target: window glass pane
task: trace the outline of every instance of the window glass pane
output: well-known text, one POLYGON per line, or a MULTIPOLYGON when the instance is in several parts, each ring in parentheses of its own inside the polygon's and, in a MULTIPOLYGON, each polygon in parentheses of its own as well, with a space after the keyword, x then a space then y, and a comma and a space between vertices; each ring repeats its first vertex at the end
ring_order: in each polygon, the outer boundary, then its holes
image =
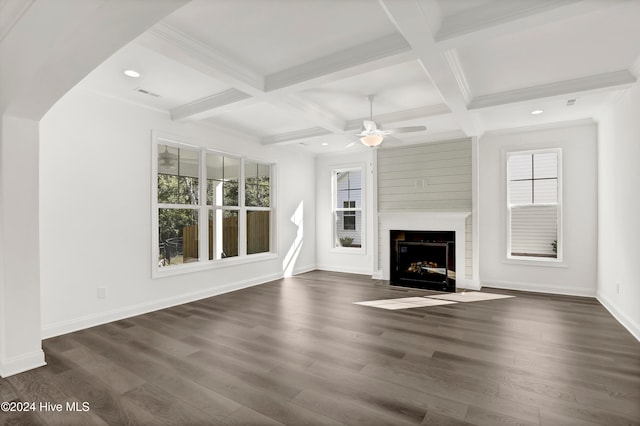
POLYGON ((542 179, 540 180, 534 180, 534 204, 557 204, 557 179, 542 179))
POLYGON ((207 172, 207 204, 221 206, 238 206, 238 195, 239 167, 240 163, 239 159, 212 154, 207 154, 206 158, 207 172))
POLYGON ((534 154, 534 179, 549 178, 557 178, 557 155, 554 151, 549 153, 534 154))
POLYGON ((270 251, 270 211, 257 211, 247 210, 247 254, 261 253, 270 251))
POLYGON ((271 166, 266 164, 258 163, 250 161, 245 161, 245 205, 252 207, 270 207, 270 182, 271 166))
POLYGON ((172 147, 167 145, 158 144, 158 174, 174 175, 177 173, 177 169, 179 148, 172 147))
POLYGON ((238 256, 238 210, 232 210, 214 209, 209 211, 209 231, 208 236, 209 260, 238 256))
POLYGON ((558 208, 555 206, 524 206, 511 208, 511 255, 516 256, 539 257, 556 258, 557 254, 555 250, 557 241, 558 208))
POLYGON ((509 201, 512 205, 525 204, 532 204, 532 182, 534 181, 528 180, 524 181, 513 181, 509 182, 509 201))
POLYGON ((361 202, 362 198, 362 174, 360 170, 351 170, 353 171, 339 172, 336 173, 336 207, 338 208, 351 207, 362 208, 361 202))
POLYGON ((159 255, 158 264, 161 268, 179 264, 194 262, 198 260, 198 210, 192 209, 175 209, 161 208, 159 211, 159 255))
POLYGON ((165 145, 158 145, 158 203, 173 204, 186 204, 195 205, 199 203, 199 152, 176 148, 165 145))
POLYGON ((337 211, 335 214, 335 226, 336 236, 335 247, 353 247, 358 248, 362 247, 362 211, 337 211))
POLYGON ((528 179, 532 178, 532 154, 524 154, 522 155, 513 155, 509 157, 509 180, 528 179))
POLYGON ((179 151, 178 174, 181 176, 187 176, 195 178, 198 178, 200 174, 200 151, 193 151, 181 148, 179 151))

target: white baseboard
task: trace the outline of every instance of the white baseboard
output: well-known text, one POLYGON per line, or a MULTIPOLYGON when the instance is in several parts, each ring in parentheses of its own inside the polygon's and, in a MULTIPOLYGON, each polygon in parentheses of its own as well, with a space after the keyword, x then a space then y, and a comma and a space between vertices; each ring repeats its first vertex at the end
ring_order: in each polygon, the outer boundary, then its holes
POLYGON ((317 265, 315 269, 320 270, 332 272, 350 273, 363 275, 367 275, 371 276, 373 271, 369 268, 346 267, 341 265, 339 266, 334 265, 330 265, 320 264, 322 265, 317 265))
POLYGON ((53 337, 123 319, 174 306, 191 302, 261 284, 282 278, 284 274, 280 273, 239 282, 231 283, 221 286, 200 291, 154 301, 153 302, 143 303, 73 319, 44 325, 42 331, 42 338, 44 339, 53 337))
POLYGON ((304 273, 310 272, 317 269, 315 265, 310 265, 308 266, 297 267, 292 270, 293 275, 303 274, 304 273))
POLYGON ((505 289, 524 291, 565 295, 587 297, 591 297, 596 298, 595 289, 587 288, 564 287, 550 286, 535 285, 528 283, 494 281, 483 281, 479 284, 483 287, 491 287, 505 289))
POLYGON ((0 377, 5 378, 19 373, 46 365, 44 354, 41 348, 40 350, 25 354, 0 360, 0 377))
POLYGON ((374 270, 372 274, 372 279, 376 279, 381 280, 383 275, 383 274, 382 270, 374 270))
POLYGON ((597 300, 604 306, 619 323, 623 326, 640 342, 640 325, 617 308, 615 304, 609 299, 599 292, 598 292, 597 296, 597 300))

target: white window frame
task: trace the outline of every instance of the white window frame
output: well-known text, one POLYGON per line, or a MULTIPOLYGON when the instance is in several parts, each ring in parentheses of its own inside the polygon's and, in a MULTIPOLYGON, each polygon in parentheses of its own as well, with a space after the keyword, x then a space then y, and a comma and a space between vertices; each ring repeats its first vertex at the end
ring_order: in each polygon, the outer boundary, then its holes
POLYGON ((274 259, 278 258, 276 219, 277 181, 277 164, 255 158, 242 156, 216 150, 188 141, 184 138, 167 135, 163 133, 153 131, 152 135, 151 164, 151 238, 152 279, 206 270, 274 259), (229 209, 238 211, 238 256, 209 260, 208 233, 208 225, 209 211, 216 210, 219 206, 207 204, 207 187, 206 158, 207 154, 219 155, 240 160, 240 167, 238 205, 229 209), (199 152, 200 156, 199 197, 199 205, 166 205, 158 202, 158 145, 166 145, 177 148, 181 148, 199 152), (159 238, 158 234, 159 218, 159 209, 166 206, 178 208, 195 209, 199 211, 198 222, 198 261, 169 267, 162 267, 158 266, 159 250, 159 238), (245 181, 244 166, 246 161, 261 163, 270 166, 270 207, 245 207, 245 181), (247 237, 246 216, 247 210, 253 210, 270 211, 269 252, 247 254, 247 237))
POLYGON ((556 266, 563 263, 563 234, 562 230, 563 216, 563 182, 562 173, 563 165, 561 148, 543 148, 545 149, 521 150, 511 150, 506 153, 504 163, 504 179, 506 191, 505 190, 506 221, 507 227, 506 234, 507 238, 506 243, 506 259, 511 263, 515 263, 522 262, 526 264, 532 263, 545 264, 556 266), (557 210, 557 244, 556 253, 557 257, 515 256, 511 254, 512 249, 511 238, 511 210, 513 206, 510 202, 510 184, 509 161, 512 156, 523 155, 543 154, 545 153, 555 153, 557 157, 557 203, 545 204, 530 204, 537 206, 556 206, 557 210))
POLYGON ((342 253, 361 254, 366 253, 366 172, 366 168, 364 164, 349 165, 331 168, 331 215, 332 219, 331 250, 342 253), (359 171, 361 174, 361 207, 337 207, 337 174, 350 171, 359 171), (342 247, 337 242, 337 214, 339 211, 360 212, 361 220, 360 231, 361 247, 342 247))

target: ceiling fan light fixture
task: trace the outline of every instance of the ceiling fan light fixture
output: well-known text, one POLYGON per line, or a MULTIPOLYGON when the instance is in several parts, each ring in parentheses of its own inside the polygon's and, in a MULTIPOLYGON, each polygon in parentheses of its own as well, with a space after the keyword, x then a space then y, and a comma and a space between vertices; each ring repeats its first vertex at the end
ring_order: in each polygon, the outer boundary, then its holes
POLYGON ((384 138, 380 135, 374 134, 370 134, 364 136, 360 138, 360 140, 364 145, 369 147, 373 147, 377 146, 381 144, 384 138))

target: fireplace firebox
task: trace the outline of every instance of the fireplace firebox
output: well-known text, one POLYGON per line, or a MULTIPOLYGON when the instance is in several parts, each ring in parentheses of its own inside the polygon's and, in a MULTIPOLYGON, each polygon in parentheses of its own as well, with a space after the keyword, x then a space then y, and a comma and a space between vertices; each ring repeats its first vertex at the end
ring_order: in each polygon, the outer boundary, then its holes
POLYGON ((390 278, 392 285, 396 285, 451 292, 456 292, 455 249, 455 231, 412 231, 390 230, 391 258, 390 278))

